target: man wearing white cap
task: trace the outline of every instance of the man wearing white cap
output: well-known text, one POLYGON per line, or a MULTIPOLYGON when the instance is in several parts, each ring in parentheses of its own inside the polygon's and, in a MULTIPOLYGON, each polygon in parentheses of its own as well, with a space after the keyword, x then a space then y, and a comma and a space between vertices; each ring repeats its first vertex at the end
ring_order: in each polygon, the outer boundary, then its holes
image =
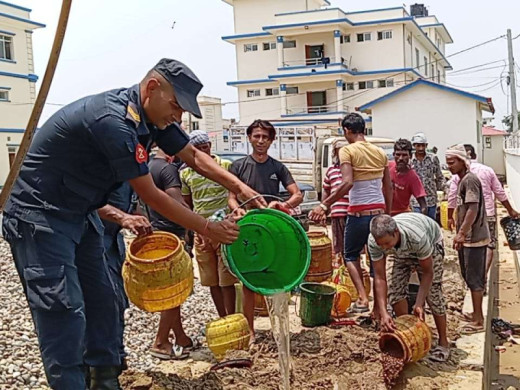
POLYGON ((446 162, 452 174, 459 176, 460 180, 457 191, 457 214, 456 229, 457 233, 454 239, 454 247, 458 252, 461 271, 463 277, 471 292, 473 307, 472 321, 462 327, 460 331, 463 334, 470 334, 484 331, 484 318, 482 308, 483 296, 485 288, 487 247, 490 241, 489 232, 486 217, 485 205, 481 183, 478 177, 470 171, 470 163, 463 144, 451 146, 446 152, 446 162))
MULTIPOLYGON (((437 191, 443 190, 445 181, 438 158, 434 155, 426 152, 428 142, 424 133, 417 133, 413 136, 411 141, 415 149, 415 152, 411 162, 414 169, 420 178, 426 193, 426 202, 428 209, 427 215, 433 219, 436 219, 437 201, 437 191)), ((421 212, 420 206, 415 197, 412 201, 412 205, 415 212, 421 212)))

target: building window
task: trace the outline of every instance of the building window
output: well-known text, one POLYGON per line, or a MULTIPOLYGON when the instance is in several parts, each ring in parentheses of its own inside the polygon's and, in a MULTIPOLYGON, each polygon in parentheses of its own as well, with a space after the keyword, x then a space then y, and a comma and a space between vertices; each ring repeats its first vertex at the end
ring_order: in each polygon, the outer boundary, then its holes
POLYGON ((299 93, 297 85, 296 87, 286 87, 286 94, 297 94, 299 93))
POLYGON ((392 39, 392 30, 388 30, 384 31, 379 31, 378 34, 378 40, 392 39))
POLYGON ((369 80, 371 81, 360 81, 358 84, 358 88, 361 89, 369 89, 374 88, 374 84, 373 81, 369 80))
POLYGON ((244 52, 257 51, 258 49, 258 45, 256 44, 244 44, 244 52))
POLYGON ((345 90, 350 91, 354 90, 354 83, 350 82, 351 83, 345 83, 344 82, 343 87, 344 92, 345 90))
POLYGON ((394 87, 394 79, 386 79, 386 87, 394 87))
POLYGON ((268 96, 272 96, 279 95, 279 88, 266 88, 265 91, 265 95, 268 96))
POLYGON ((271 50, 275 50, 276 48, 276 42, 266 42, 268 43, 263 43, 263 49, 264 51, 271 50))
POLYGON ((199 127, 199 122, 197 121, 193 121, 191 124, 191 130, 193 131, 201 129, 199 127))
POLYGON ((420 53, 418 48, 415 48, 416 64, 416 68, 419 69, 420 65, 420 53))
POLYGON ((341 43, 350 43, 351 41, 351 35, 349 34, 347 35, 345 35, 341 37, 341 40, 340 38, 341 43))
POLYGON ((9 101, 9 92, 6 90, 0 90, 0 101, 9 101))
POLYGON ((283 41, 283 47, 284 49, 291 48, 296 48, 296 41, 294 40, 283 41))
POLYGON ((424 58, 423 56, 424 66, 424 73, 427 77, 428 75, 428 66, 427 68, 428 61, 426 55, 424 58))
POLYGON ((13 60, 13 56, 12 45, 13 44, 11 36, 0 35, 0 59, 13 60))
POLYGON ((437 82, 440 83, 441 81, 440 82, 441 78, 441 73, 439 69, 437 72, 437 82))
POLYGON ((374 87, 374 83, 371 79, 370 81, 367 81, 366 84, 367 89, 375 88, 374 87))
POLYGON ((378 80, 378 88, 385 88, 387 85, 387 80, 385 79, 381 80, 378 80))
POLYGON ((412 35, 410 32, 407 36, 407 40, 408 44, 410 44, 411 46, 412 42, 412 35))
POLYGON ((256 97, 260 96, 260 89, 256 89, 252 90, 247 90, 247 98, 256 97))
POLYGON ((435 76, 435 69, 434 64, 431 64, 431 77, 432 81, 434 80, 435 76))
POLYGON ((371 41, 371 34, 370 32, 368 33, 361 33, 357 34, 357 42, 371 41))
POLYGON ((486 136, 485 139, 485 147, 489 149, 493 148, 492 147, 491 141, 491 137, 490 136, 486 136))

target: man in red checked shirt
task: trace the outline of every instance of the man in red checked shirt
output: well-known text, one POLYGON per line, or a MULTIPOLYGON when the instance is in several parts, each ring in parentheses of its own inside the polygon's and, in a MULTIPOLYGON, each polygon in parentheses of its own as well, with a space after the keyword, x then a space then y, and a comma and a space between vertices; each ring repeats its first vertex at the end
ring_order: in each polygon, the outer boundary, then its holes
POLYGON ((412 195, 416 198, 423 214, 427 215, 426 193, 420 179, 414 170, 410 167, 410 159, 412 156, 412 145, 410 141, 406 139, 398 139, 394 145, 394 154, 395 161, 389 162, 389 168, 393 189, 393 199, 391 216, 394 216, 404 212, 410 212, 410 202, 412 195))

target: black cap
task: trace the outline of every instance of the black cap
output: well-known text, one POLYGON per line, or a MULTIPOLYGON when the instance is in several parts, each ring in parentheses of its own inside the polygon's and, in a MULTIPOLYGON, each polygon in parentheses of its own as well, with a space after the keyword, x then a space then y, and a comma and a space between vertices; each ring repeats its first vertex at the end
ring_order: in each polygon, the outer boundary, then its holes
POLYGON ((185 111, 189 112, 199 119, 203 118, 196 98, 203 86, 202 84, 195 74, 184 64, 179 61, 166 58, 162 58, 153 69, 162 75, 173 87, 176 99, 181 108, 185 111))

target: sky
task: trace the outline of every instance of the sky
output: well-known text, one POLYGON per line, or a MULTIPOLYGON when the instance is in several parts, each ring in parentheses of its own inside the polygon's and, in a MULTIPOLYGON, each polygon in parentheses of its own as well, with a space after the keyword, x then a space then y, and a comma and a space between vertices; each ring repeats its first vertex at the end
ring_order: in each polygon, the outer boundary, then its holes
MULTIPOLYGON (((222 98, 224 118, 239 118, 236 88, 225 85, 227 81, 236 80, 236 63, 234 46, 221 40, 221 36, 234 34, 233 7, 220 0, 74 0, 66 36, 59 63, 42 118, 42 122, 61 106, 82 97, 114 88, 130 86, 138 82, 161 57, 177 58, 191 67, 204 84, 202 94, 222 98)), ((424 0, 431 15, 436 15, 440 22, 445 24, 454 41, 445 51, 454 70, 448 73, 448 85, 492 98, 496 109, 494 125, 502 129, 501 119, 510 112, 509 88, 506 84, 507 68, 507 40, 503 38, 464 53, 448 57, 454 53, 505 34, 510 27, 514 38, 520 34, 518 19, 520 12, 520 0, 496 0, 491 3, 486 0, 459 1, 455 0, 424 0), (460 70, 487 63, 491 64, 464 71, 460 70)), ((43 78, 53 40, 62 0, 8 0, 12 3, 33 9, 30 19, 46 24, 46 28, 35 30, 33 37, 36 74, 43 78)), ((388 0, 367 0, 355 2, 344 0, 330 0, 332 7, 340 7, 344 12, 400 6, 404 3, 388 0)), ((520 64, 520 38, 513 41, 513 48, 520 64)), ((520 77, 520 66, 515 69, 520 77)), ((411 3, 405 3, 407 10, 411 3)))

